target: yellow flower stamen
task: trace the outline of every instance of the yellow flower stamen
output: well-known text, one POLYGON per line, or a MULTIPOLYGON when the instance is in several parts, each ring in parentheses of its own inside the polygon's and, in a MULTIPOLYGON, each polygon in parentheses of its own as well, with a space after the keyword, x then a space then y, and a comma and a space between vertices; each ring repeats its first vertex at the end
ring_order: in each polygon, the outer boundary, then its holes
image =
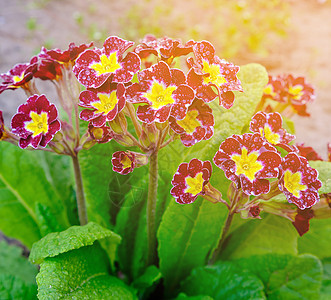
POLYGON ((237 154, 232 155, 231 158, 235 163, 236 165, 236 175, 244 174, 248 179, 252 182, 255 178, 256 173, 262 169, 263 165, 259 162, 257 160, 258 156, 258 152, 251 152, 248 156, 248 152, 245 146, 242 150, 242 151, 241 155, 237 154))
POLYGON ((298 100, 302 97, 303 93, 302 90, 303 92, 303 86, 301 85, 296 85, 294 86, 290 86, 289 89, 289 93, 292 95, 293 99, 298 100))
POLYGON ((183 120, 178 120, 177 123, 180 126, 184 129, 186 133, 191 134, 195 131, 195 129, 201 125, 199 121, 195 118, 198 116, 198 111, 196 110, 192 110, 190 111, 189 111, 183 120))
POLYGON ((303 191, 307 189, 308 187, 305 185, 301 184, 301 182, 302 176, 300 172, 293 173, 289 170, 286 170, 284 174, 284 185, 287 190, 297 198, 301 197, 300 196, 300 191, 303 191))
POLYGON ((112 53, 108 57, 104 54, 101 55, 100 58, 101 61, 97 63, 93 63, 93 64, 89 66, 96 71, 98 76, 99 76, 106 73, 113 73, 119 69, 122 68, 120 64, 118 63, 117 58, 117 51, 116 51, 112 53))
POLYGON ((221 75, 220 66, 216 64, 210 64, 206 61, 204 59, 203 64, 203 72, 205 73, 209 73, 209 76, 204 76, 203 79, 204 84, 207 84, 212 83, 218 86, 219 86, 227 82, 227 80, 221 75))
POLYGON ((172 96, 172 94, 177 87, 174 86, 164 87, 164 85, 156 81, 154 81, 152 85, 152 87, 149 92, 145 93, 143 96, 149 100, 152 104, 151 107, 156 110, 161 108, 167 105, 167 104, 171 104, 175 102, 175 100, 172 96))
POLYGON ((201 192, 203 188, 203 184, 204 180, 202 177, 202 172, 198 172, 195 177, 187 177, 185 178, 186 184, 188 187, 186 188, 185 193, 190 193, 195 196, 201 192))
POLYGON ((278 144, 280 140, 280 135, 276 133, 273 132, 270 127, 266 124, 264 127, 264 129, 260 128, 260 133, 262 137, 264 136, 266 140, 270 143, 274 145, 278 144))
POLYGON ((24 128, 33 133, 32 137, 34 137, 42 133, 46 134, 48 131, 48 117, 46 112, 42 112, 41 114, 38 114, 32 111, 31 110, 30 115, 32 121, 28 122, 27 121, 24 128))
POLYGON ((130 158, 126 155, 125 155, 123 159, 122 158, 121 162, 123 166, 123 169, 130 168, 132 167, 132 162, 130 158))
POLYGON ((112 91, 110 95, 108 94, 98 93, 97 95, 100 100, 100 102, 94 102, 90 104, 97 109, 96 113, 108 114, 109 112, 113 110, 115 106, 118 102, 118 99, 116 95, 116 91, 112 91))

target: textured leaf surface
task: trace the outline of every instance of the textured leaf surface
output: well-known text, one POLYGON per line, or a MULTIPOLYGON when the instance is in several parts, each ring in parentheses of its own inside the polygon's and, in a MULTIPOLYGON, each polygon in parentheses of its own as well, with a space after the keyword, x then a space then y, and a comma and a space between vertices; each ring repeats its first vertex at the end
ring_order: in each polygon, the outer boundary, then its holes
MULTIPOLYGON (((73 226, 62 232, 55 232, 49 234, 33 245, 31 252, 29 257, 30 261, 36 264, 40 264, 45 258, 49 257, 53 257, 58 255, 69 251, 74 249, 78 249, 84 246, 91 245, 97 240, 101 240, 105 238, 109 239, 116 247, 121 241, 121 237, 115 233, 93 222, 91 222, 84 226, 73 226)), ((115 248, 113 254, 115 256, 115 248)))
POLYGON ((322 271, 320 262, 316 257, 309 255, 302 255, 298 256, 274 254, 253 256, 235 261, 236 264, 243 270, 247 270, 261 279, 265 287, 265 292, 269 300, 270 299, 318 299, 321 282, 321 275, 322 271))
POLYGON ((177 296, 176 300, 211 300, 215 299, 209 296, 200 295, 198 296, 187 296, 186 294, 182 293, 181 293, 177 296))
POLYGON ((97 243, 92 246, 87 246, 58 255, 57 257, 47 258, 41 263, 39 275, 37 275, 38 291, 38 298, 41 299, 123 299, 136 299, 134 291, 127 286, 120 280, 108 274, 109 263, 107 265, 107 259, 101 247, 97 243))
POLYGON ((330 258, 324 259, 322 260, 323 268, 323 274, 321 290, 321 300, 325 300, 330 299, 331 293, 331 256, 330 258))
POLYGON ((290 254, 294 255, 297 254, 297 239, 298 235, 292 223, 284 218, 272 215, 264 215, 263 220, 251 220, 245 223, 232 232, 225 242, 221 256, 222 259, 235 259, 254 255, 270 253, 286 254, 290 254))
POLYGON ((218 204, 214 204, 202 199, 199 199, 192 204, 186 205, 178 204, 174 202, 170 203, 162 219, 157 236, 159 244, 158 250, 160 261, 160 269, 165 279, 165 283, 166 289, 172 289, 184 278, 188 275, 193 268, 204 265, 209 256, 210 252, 216 247, 219 239, 227 211, 224 205, 218 204))
POLYGON ((231 262, 220 262, 213 266, 207 266, 194 269, 189 277, 182 283, 182 291, 190 296, 199 295, 207 295, 213 297, 214 300, 221 299, 231 299, 235 300, 240 299, 266 299, 265 295, 263 291, 264 287, 261 281, 256 276, 241 270, 231 262))
POLYGON ((26 258, 22 256, 22 249, 16 246, 9 245, 5 242, 1 240, 0 245, 0 299, 35 299, 37 294, 37 287, 35 277, 37 274, 37 270, 26 258))
POLYGON ((279 270, 271 274, 267 291, 268 299, 312 299, 310 300, 319 299, 319 293, 321 285, 322 275, 322 266, 320 261, 316 257, 309 255, 303 255, 291 259, 283 270, 279 270))
POLYGON ((62 185, 59 183, 53 186, 54 181, 49 181, 50 177, 50 167, 44 161, 44 155, 51 161, 56 160, 57 156, 48 153, 42 155, 37 151, 33 151, 23 150, 8 143, 0 143, 0 228, 7 236, 15 238, 19 240, 25 245, 30 248, 34 242, 40 239, 42 235, 38 226, 42 226, 45 233, 45 223, 39 224, 40 221, 35 210, 37 202, 48 207, 49 211, 56 220, 62 230, 70 226, 66 212, 66 207, 64 203, 64 199, 60 197, 56 187, 62 185))
POLYGON ((298 249, 299 253, 310 253, 315 255, 321 259, 326 258, 331 256, 330 238, 331 236, 331 223, 330 219, 310 219, 310 228, 308 232, 301 237, 298 238, 298 249))

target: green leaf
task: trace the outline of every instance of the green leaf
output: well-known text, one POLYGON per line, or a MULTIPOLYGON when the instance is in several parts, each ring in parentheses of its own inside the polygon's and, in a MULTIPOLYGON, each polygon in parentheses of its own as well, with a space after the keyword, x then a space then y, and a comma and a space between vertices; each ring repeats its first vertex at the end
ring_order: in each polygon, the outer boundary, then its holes
POLYGON ((88 220, 97 223, 106 228, 111 228, 109 213, 110 209, 109 188, 109 184, 113 174, 111 162, 111 156, 114 150, 110 142, 105 144, 97 144, 90 149, 80 151, 79 156, 79 160, 83 181, 83 185, 87 208, 88 220))
POLYGON ((121 242, 121 237, 115 233, 107 229, 102 227, 95 223, 91 222, 84 226, 73 226, 64 231, 49 234, 33 245, 29 258, 32 263, 36 264, 40 264, 45 258, 50 257, 54 257, 62 253, 64 253, 74 249, 78 249, 84 246, 91 245, 97 240, 101 240, 105 238, 108 238, 114 246, 113 252, 113 256, 115 256, 115 252, 117 245, 121 242))
POLYGON ((331 291, 331 257, 327 258, 322 260, 323 268, 323 274, 321 290, 321 300, 325 300, 330 299, 331 291))
POLYGON ((263 291, 264 287, 261 281, 255 276, 245 271, 240 270, 236 265, 230 262, 220 262, 213 266, 200 267, 193 270, 191 274, 182 284, 182 291, 190 296, 201 295, 207 295, 213 297, 215 300, 220 299, 234 300, 241 299, 266 299, 265 295, 263 291))
POLYGON ((138 292, 139 299, 147 299, 150 294, 151 294, 162 277, 162 275, 160 271, 156 266, 152 265, 148 267, 147 267, 144 273, 133 282, 131 286, 137 290, 138 292))
POLYGON ((315 255, 321 259, 331 256, 330 247, 330 240, 331 232, 330 219, 314 219, 314 218, 310 220, 310 227, 308 232, 302 236, 298 238, 298 249, 299 253, 310 253, 315 255))
POLYGON ((37 287, 35 277, 37 274, 37 270, 26 258, 22 256, 22 249, 16 246, 8 245, 6 242, 2 241, 0 243, 0 258, 1 256, 0 265, 0 299, 35 299, 37 292, 37 287))
MULTIPOLYGON (((123 238, 118 250, 118 256, 121 269, 130 279, 135 278, 140 275, 141 268, 136 263, 141 259, 146 258, 147 244, 146 221, 146 210, 147 188, 147 184, 148 180, 146 176, 142 176, 141 180, 137 180, 133 187, 130 181, 130 176, 126 177, 128 181, 127 185, 129 188, 129 192, 125 195, 123 195, 124 201, 120 210, 117 216, 115 231, 120 234, 123 238), (138 257, 137 251, 139 247, 143 247, 143 257, 138 257)), ((145 265, 143 260, 141 265, 145 265)))
POLYGON ((105 254, 97 242, 92 246, 88 246, 61 254, 55 257, 46 258, 41 264, 39 274, 37 275, 38 291, 38 298, 42 300, 45 299, 125 299, 137 299, 132 289, 124 284, 121 280, 108 274, 109 265, 105 254))
POLYGON ((204 265, 213 249, 217 246, 220 236, 223 224, 226 217, 227 210, 223 204, 214 204, 202 199, 199 199, 192 204, 184 205, 178 204, 174 201, 170 203, 163 217, 157 234, 159 245, 158 250, 160 261, 160 269, 164 277, 166 289, 173 290, 181 279, 185 278, 193 268, 204 265))
POLYGON ((144 273, 133 282, 132 285, 135 289, 145 289, 152 286, 153 284, 158 282, 162 277, 162 275, 160 271, 156 266, 152 265, 147 268, 144 273))
POLYGON ((50 167, 42 161, 44 156, 51 160, 56 159, 54 155, 49 153, 43 154, 38 151, 33 151, 23 150, 13 145, 4 142, 0 144, 0 230, 10 237, 18 239, 25 245, 30 248, 34 242, 40 239, 42 235, 38 226, 42 226, 45 233, 45 222, 39 223, 42 220, 37 216, 36 207, 37 203, 48 207, 48 211, 56 220, 59 226, 62 230, 70 226, 66 212, 66 205, 63 198, 58 195, 60 194, 50 180, 50 167))
POLYGON ((327 193, 331 193, 331 162, 321 161, 309 161, 309 165, 317 170, 319 174, 318 179, 321 180, 322 184, 322 186, 320 190, 319 189, 319 194, 327 193))
POLYGON ((262 220, 257 219, 248 221, 231 233, 225 242, 223 250, 221 254, 221 259, 235 259, 254 255, 270 253, 288 254, 297 255, 297 233, 292 223, 284 218, 272 215, 264 215, 262 220))
POLYGON ((0 274, 0 299, 13 300, 22 299, 26 300, 30 300, 37 299, 37 285, 35 284, 29 284, 19 277, 13 276, 15 275, 4 274, 0 274))
POLYGON ((175 300, 211 300, 215 299, 209 296, 202 295, 196 296, 188 296, 185 294, 184 293, 180 293, 176 298, 175 300))
POLYGON ((309 255, 301 255, 290 260, 286 266, 285 269, 279 270, 271 274, 268 286, 267 293, 268 299, 296 299, 300 300, 305 299, 319 299, 319 293, 321 285, 322 275, 322 266, 320 261, 316 257, 309 255))
POLYGON ((242 270, 246 270, 260 278, 265 286, 265 292, 269 300, 270 299, 318 299, 318 296, 321 283, 321 263, 316 257, 309 255, 302 255, 298 256, 275 254, 267 254, 248 257, 234 261, 242 270))

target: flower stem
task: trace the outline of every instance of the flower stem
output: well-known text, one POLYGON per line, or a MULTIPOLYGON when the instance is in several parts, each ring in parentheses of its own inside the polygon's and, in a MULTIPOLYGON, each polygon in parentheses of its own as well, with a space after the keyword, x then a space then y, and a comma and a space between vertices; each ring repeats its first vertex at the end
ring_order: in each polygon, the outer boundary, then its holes
POLYGON ((234 212, 230 210, 229 211, 229 212, 223 228, 221 238, 218 245, 217 249, 214 252, 212 257, 209 261, 208 263, 210 264, 214 264, 222 249, 223 244, 227 236, 227 234, 230 228, 234 214, 234 212))
POLYGON ((149 176, 149 186, 148 190, 147 209, 147 227, 148 247, 148 251, 147 264, 150 265, 155 262, 156 254, 156 242, 157 244, 156 235, 156 224, 155 220, 156 206, 157 193, 158 183, 158 148, 150 155, 149 176))
POLYGON ((88 222, 86 206, 85 195, 84 197, 83 185, 80 167, 79 162, 77 155, 71 155, 72 160, 73 164, 75 177, 76 187, 77 208, 78 208, 79 221, 81 226, 86 225, 88 222))

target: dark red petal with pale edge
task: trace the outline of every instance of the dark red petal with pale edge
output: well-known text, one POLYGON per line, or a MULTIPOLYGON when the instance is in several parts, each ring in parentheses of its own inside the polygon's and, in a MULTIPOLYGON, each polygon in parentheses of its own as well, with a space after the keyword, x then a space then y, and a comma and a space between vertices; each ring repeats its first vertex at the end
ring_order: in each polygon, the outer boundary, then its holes
POLYGON ((214 58, 215 53, 215 49, 211 43, 207 41, 203 41, 196 43, 193 47, 193 51, 196 58, 200 64, 202 64, 202 60, 207 60, 208 62, 212 62, 214 58))
POLYGON ((131 52, 127 54, 127 55, 119 64, 123 67, 115 71, 113 78, 113 82, 119 82, 126 83, 130 81, 133 78, 134 74, 138 72, 140 68, 140 59, 138 55, 132 52, 131 52))
POLYGON ((129 48, 134 45, 134 42, 128 41, 127 41, 116 36, 111 36, 107 38, 104 43, 103 46, 107 55, 116 51, 118 51, 117 54, 119 57, 129 48))

